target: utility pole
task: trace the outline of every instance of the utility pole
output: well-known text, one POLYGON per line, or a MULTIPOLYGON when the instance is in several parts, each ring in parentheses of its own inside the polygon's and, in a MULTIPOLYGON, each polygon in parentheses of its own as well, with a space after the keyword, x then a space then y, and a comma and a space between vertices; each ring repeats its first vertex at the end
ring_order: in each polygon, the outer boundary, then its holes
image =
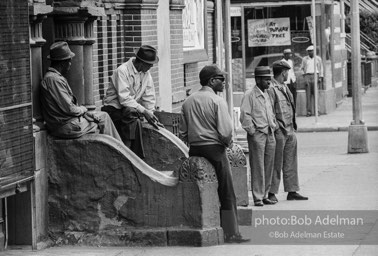
POLYGON ((224 0, 223 3, 223 18, 224 22, 223 27, 223 36, 225 52, 225 71, 228 73, 226 81, 226 98, 228 106, 228 110, 232 120, 233 121, 233 99, 232 76, 232 63, 231 40, 231 27, 230 8, 231 10, 230 4, 230 0, 224 0))
POLYGON ((315 0, 312 0, 312 9, 311 7, 312 12, 313 34, 312 40, 313 39, 314 54, 313 58, 314 58, 314 102, 315 109, 314 107, 315 117, 315 123, 319 122, 318 121, 318 75, 316 71, 317 69, 317 44, 316 39, 317 41, 316 32, 317 34, 316 29, 316 11, 315 0))
POLYGON ((360 33, 359 10, 359 0, 351 1, 351 12, 352 16, 351 23, 351 33, 352 61, 352 99, 353 121, 352 121, 348 131, 348 153, 365 153, 369 152, 368 148, 367 127, 362 119, 361 89, 361 67, 360 44, 360 33))

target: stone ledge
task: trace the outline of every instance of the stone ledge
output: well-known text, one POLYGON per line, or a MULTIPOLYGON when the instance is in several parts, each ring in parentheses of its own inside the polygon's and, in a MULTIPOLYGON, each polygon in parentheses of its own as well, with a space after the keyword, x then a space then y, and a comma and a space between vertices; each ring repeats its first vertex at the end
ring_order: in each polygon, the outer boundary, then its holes
MULTIPOLYGON (((66 245, 106 246, 209 246, 223 244, 224 242, 222 228, 218 227, 203 229, 174 227, 172 228, 151 228, 141 229, 137 228, 125 229, 117 228, 105 230, 98 233, 79 232, 69 231, 59 234, 55 234, 54 241, 55 246, 66 245)), ((48 245, 51 246, 52 242, 48 245)))
POLYGON ((252 207, 250 206, 243 207, 239 206, 237 207, 238 217, 238 224, 242 226, 251 226, 252 224, 252 207))

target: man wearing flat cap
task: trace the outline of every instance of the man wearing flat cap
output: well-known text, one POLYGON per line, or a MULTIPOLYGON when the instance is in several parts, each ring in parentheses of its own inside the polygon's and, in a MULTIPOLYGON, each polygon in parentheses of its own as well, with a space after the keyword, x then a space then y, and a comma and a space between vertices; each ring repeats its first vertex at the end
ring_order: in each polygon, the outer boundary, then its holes
POLYGON ((231 118, 228 112, 227 104, 223 98, 217 95, 217 92, 223 92, 225 85, 225 77, 226 73, 222 71, 215 65, 206 65, 200 72, 199 77, 202 88, 188 97, 182 105, 180 124, 180 138, 189 144, 189 155, 204 157, 214 166, 218 181, 218 193, 220 201, 221 225, 224 231, 225 238, 225 242, 230 243, 234 242, 239 243, 249 241, 248 239, 243 239, 240 234, 237 219, 236 197, 234 191, 232 180, 230 164, 226 154, 226 148, 232 146, 232 135, 233 127, 231 118))
POLYGON ((285 83, 288 87, 293 96, 294 101, 294 105, 296 105, 297 92, 296 89, 297 85, 296 80, 296 76, 294 72, 294 65, 292 59, 292 53, 291 49, 285 49, 283 52, 283 56, 282 61, 285 61, 291 68, 288 72, 288 77, 285 83))
POLYGON ((323 78, 324 74, 324 70, 322 60, 319 56, 316 55, 316 65, 315 67, 314 54, 314 46, 312 45, 307 48, 308 56, 305 56, 302 61, 302 66, 301 68, 304 73, 305 82, 306 98, 306 102, 307 116, 311 116, 313 113, 313 109, 315 110, 314 106, 315 104, 315 72, 318 80, 318 90, 322 87, 323 78))
POLYGON ((281 179, 281 170, 283 175, 284 192, 288 192, 287 200, 307 200, 308 198, 303 196, 298 193, 299 189, 297 150, 297 139, 295 134, 297 127, 295 117, 295 113, 296 109, 292 95, 287 85, 283 82, 287 80, 288 72, 291 68, 285 61, 280 60, 273 63, 273 73, 272 86, 267 90, 271 98, 276 119, 279 127, 275 132, 276 146, 274 160, 274 166, 272 178, 272 182, 268 198, 274 202, 279 202, 275 196, 278 192, 281 179))
POLYGON ((108 112, 114 123, 124 143, 135 153, 141 158, 145 158, 143 146, 141 121, 143 117, 157 129, 158 120, 154 113, 156 101, 155 94, 154 84, 149 70, 153 65, 159 61, 156 49, 148 45, 142 45, 135 53, 135 57, 130 58, 129 60, 121 65, 114 71, 109 85, 104 98, 104 106, 102 110, 108 112))
POLYGON ((243 127, 247 132, 247 138, 249 150, 249 155, 251 174, 252 193, 255 206, 262 206, 265 204, 275 204, 276 202, 272 201, 267 197, 270 190, 273 171, 274 156, 276 143, 274 133, 277 126, 270 97, 267 93, 272 77, 269 66, 258 66, 255 70, 255 74, 256 86, 246 92, 241 102, 241 109, 240 121, 243 127))
POLYGON ((100 133, 109 135, 121 141, 121 139, 112 121, 107 113, 99 111, 90 111, 84 106, 79 106, 65 77, 71 66, 71 59, 76 55, 70 49, 66 42, 60 41, 51 45, 50 49, 50 53, 47 58, 52 62, 46 73, 41 83, 41 96, 42 112, 46 125, 47 130, 53 135, 62 138, 78 138, 85 134, 94 132, 99 129, 100 133))

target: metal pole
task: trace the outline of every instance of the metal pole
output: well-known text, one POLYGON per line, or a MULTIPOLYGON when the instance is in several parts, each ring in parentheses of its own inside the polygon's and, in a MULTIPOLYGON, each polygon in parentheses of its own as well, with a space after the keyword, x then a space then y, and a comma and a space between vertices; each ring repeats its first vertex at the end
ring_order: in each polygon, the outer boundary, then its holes
POLYGON ((351 36, 352 40, 351 44, 352 50, 352 99, 353 121, 349 127, 348 140, 348 153, 365 153, 369 152, 368 147, 367 127, 362 120, 362 114, 361 91, 361 67, 360 44, 360 34, 359 11, 359 0, 351 1, 351 12, 352 16, 351 29, 351 36))
POLYGON ((353 124, 361 124, 362 114, 361 109, 362 111, 361 98, 361 67, 360 44, 360 36, 359 13, 359 1, 358 0, 354 1, 351 1, 352 24, 351 31, 351 35, 352 41, 351 39, 352 55, 352 80, 353 84, 352 89, 352 100, 353 106, 352 104, 353 114, 353 124))
POLYGON ((314 102, 315 107, 314 112, 315 110, 315 123, 319 122, 318 121, 318 89, 317 85, 318 83, 318 78, 316 64, 317 51, 316 34, 316 15, 315 4, 315 0, 312 0, 312 9, 313 29, 313 36, 314 56, 314 98, 315 104, 314 102))
POLYGON ((228 74, 226 81, 226 98, 228 106, 229 113, 231 117, 232 118, 230 119, 234 121, 233 116, 233 99, 232 76, 232 67, 231 44, 231 29, 230 6, 230 0, 226 0, 224 1, 223 10, 224 25, 223 30, 224 39, 225 57, 225 69, 228 74))

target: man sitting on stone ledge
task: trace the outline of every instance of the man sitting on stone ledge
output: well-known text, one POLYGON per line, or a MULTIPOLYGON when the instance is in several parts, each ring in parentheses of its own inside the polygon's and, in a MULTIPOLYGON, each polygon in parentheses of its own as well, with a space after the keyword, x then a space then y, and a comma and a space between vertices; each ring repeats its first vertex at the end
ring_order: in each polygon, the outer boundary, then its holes
POLYGON ((144 118, 156 128, 161 125, 158 121, 158 118, 154 115, 154 111, 156 102, 154 85, 150 71, 153 65, 159 61, 157 54, 157 50, 153 47, 148 45, 142 45, 136 52, 134 57, 131 58, 126 62, 121 65, 114 71, 104 99, 104 106, 102 110, 107 112, 112 119, 124 143, 135 153, 141 158, 145 157, 143 146, 141 120, 144 118))
POLYGON ((90 111, 84 106, 79 106, 65 77, 71 66, 71 61, 75 54, 69 48, 66 42, 60 41, 51 45, 50 50, 50 54, 47 58, 51 60, 51 64, 46 73, 41 83, 41 96, 42 112, 46 125, 47 130, 54 136, 67 139, 76 138, 88 133, 94 133, 98 128, 100 133, 109 135, 120 141, 122 141, 112 121, 106 112, 96 111, 90 111))
POLYGON ((189 96, 184 103, 181 110, 180 131, 180 138, 189 144, 189 156, 195 156, 204 157, 214 166, 218 181, 218 192, 220 203, 220 213, 221 223, 224 233, 224 239, 226 243, 239 243, 251 241, 243 238, 239 232, 237 217, 236 197, 234 191, 230 165, 226 153, 226 148, 232 146, 232 121, 228 111, 227 105, 223 98, 215 93, 223 91, 225 84, 225 77, 226 73, 222 71, 215 65, 208 65, 201 70, 199 76, 202 87, 199 91, 189 96))

